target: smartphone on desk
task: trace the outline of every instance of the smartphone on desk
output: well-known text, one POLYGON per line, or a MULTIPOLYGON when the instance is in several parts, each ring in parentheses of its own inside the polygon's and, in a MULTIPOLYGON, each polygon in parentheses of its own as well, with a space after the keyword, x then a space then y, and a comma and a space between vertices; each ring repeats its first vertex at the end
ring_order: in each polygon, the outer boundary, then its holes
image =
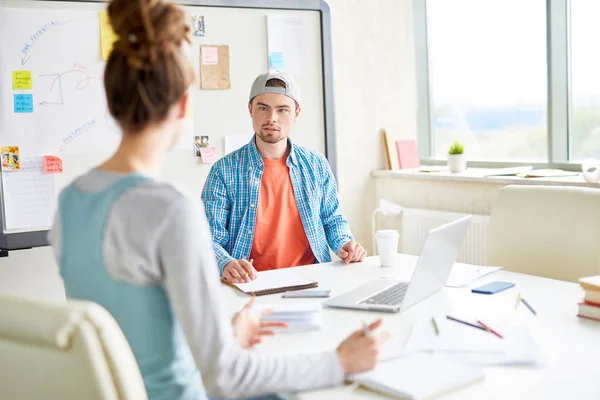
POLYGON ((325 298, 330 297, 331 290, 327 289, 308 289, 304 290, 293 291, 287 292, 282 295, 283 298, 325 298))
POLYGON ((510 282, 495 281, 490 283, 489 283, 479 287, 471 289, 473 293, 488 294, 494 294, 510 288, 515 286, 515 284, 510 282))

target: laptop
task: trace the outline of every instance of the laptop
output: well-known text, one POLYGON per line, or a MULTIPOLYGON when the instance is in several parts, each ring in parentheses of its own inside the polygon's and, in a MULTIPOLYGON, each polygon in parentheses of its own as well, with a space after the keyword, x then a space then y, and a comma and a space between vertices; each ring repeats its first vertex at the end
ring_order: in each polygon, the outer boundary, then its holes
POLYGON ((399 312, 405 310, 437 292, 444 287, 456 259, 470 223, 471 216, 469 215, 429 231, 410 282, 402 282, 388 278, 379 278, 366 283, 346 293, 337 296, 325 301, 323 305, 331 307, 388 312, 399 312))

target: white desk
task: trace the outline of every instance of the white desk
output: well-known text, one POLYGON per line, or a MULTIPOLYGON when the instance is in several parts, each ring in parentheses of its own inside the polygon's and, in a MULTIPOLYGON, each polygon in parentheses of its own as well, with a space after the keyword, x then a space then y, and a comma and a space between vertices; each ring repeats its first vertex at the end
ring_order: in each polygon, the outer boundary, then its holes
MULTIPOLYGON (((402 313, 394 314, 324 308, 323 313, 323 329, 315 332, 279 334, 264 341, 261 351, 290 353, 334 348, 354 330, 361 328, 362 321, 371 321, 381 317, 385 320, 381 329, 393 335, 385 346, 398 349, 402 348, 416 320, 423 316, 440 315, 474 315, 489 321, 508 321, 526 324, 547 359, 544 367, 485 367, 485 380, 440 397, 445 399, 600 399, 600 322, 577 318, 577 303, 583 298, 583 292, 577 284, 513 273, 502 270, 479 279, 474 286, 496 280, 505 280, 516 283, 516 287, 494 295, 480 295, 471 293, 469 288, 446 288, 402 313), (537 318, 523 304, 515 311, 516 298, 520 291, 538 313, 537 318)), ((405 280, 409 280, 417 258, 413 256, 401 255, 397 267, 383 268, 378 266, 378 257, 369 257, 363 263, 347 265, 338 262, 295 268, 298 274, 318 281, 320 287, 332 289, 332 296, 349 290, 370 279, 386 274, 394 274, 405 280)), ((383 398, 381 394, 362 389, 351 392, 341 386, 329 389, 299 393, 294 397, 302 400, 345 398, 383 398)), ((223 289, 232 313, 248 301, 248 297, 224 285, 223 289)), ((257 297, 257 303, 301 301, 322 301, 322 299, 283 299, 278 295, 257 297)))

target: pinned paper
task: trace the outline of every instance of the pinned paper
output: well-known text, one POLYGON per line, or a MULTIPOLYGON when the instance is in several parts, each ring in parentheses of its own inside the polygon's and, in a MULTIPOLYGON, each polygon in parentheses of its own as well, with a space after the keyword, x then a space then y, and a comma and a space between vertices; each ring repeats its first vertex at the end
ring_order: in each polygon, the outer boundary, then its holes
POLYGON ((14 113, 33 113, 33 94, 14 94, 14 113))
POLYGON ((110 23, 109 17, 107 12, 99 12, 100 26, 100 32, 101 46, 102 56, 103 60, 107 60, 112 50, 114 43, 118 40, 118 36, 114 32, 110 23))
POLYGON ((203 163, 213 163, 217 161, 216 151, 216 147, 201 147, 200 150, 201 158, 203 163))
POLYGON ((269 64, 271 69, 281 69, 285 68, 284 56, 283 52, 271 52, 269 56, 269 64))
POLYGON ((43 161, 43 171, 45 174, 50 173, 63 173, 63 170, 62 161, 59 157, 53 156, 44 156, 43 161))
POLYGON ((31 71, 12 71, 13 83, 13 90, 32 90, 32 75, 31 71))
POLYGON ((201 46, 201 57, 200 73, 201 77, 200 88, 206 90, 218 90, 231 89, 229 59, 229 47, 226 45, 220 45, 218 46, 201 46), (217 58, 217 62, 214 62, 215 55, 217 58))
POLYGON ((20 170, 20 163, 19 146, 1 146, 2 167, 2 171, 11 171, 20 170))
POLYGON ((216 47, 201 47, 202 58, 201 63, 202 61, 202 65, 218 65, 218 48, 216 47))
POLYGON ((205 36, 205 29, 204 16, 200 15, 192 15, 191 20, 191 27, 192 33, 194 36, 198 36, 200 37, 205 36))

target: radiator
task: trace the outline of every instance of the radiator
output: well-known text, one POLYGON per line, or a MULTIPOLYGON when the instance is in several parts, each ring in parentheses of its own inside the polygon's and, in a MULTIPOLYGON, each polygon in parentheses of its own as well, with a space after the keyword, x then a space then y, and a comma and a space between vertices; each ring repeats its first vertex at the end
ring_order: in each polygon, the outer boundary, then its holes
MULTIPOLYGON (((419 255, 427 234, 429 230, 440 226, 466 215, 457 213, 446 212, 431 210, 402 208, 402 219, 400 235, 400 248, 402 253, 415 255, 419 255)), ((484 265, 485 261, 486 234, 490 216, 477 215, 473 215, 464 241, 457 260, 460 262, 478 265, 484 265)))

